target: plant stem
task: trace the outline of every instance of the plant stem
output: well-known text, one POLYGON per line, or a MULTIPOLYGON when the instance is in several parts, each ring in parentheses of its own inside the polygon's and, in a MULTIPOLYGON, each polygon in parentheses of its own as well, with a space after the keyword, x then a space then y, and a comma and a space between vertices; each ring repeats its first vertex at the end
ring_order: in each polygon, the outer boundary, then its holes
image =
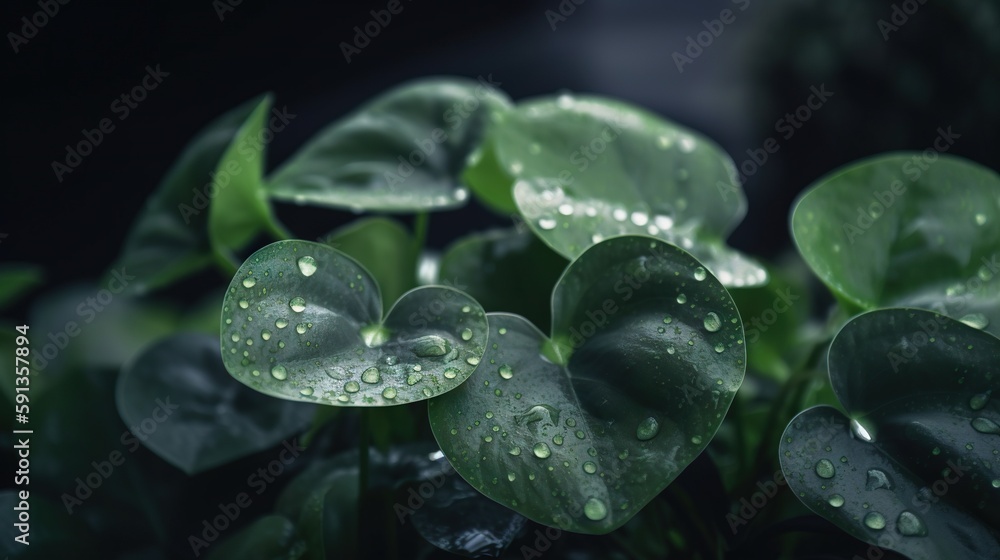
POLYGON ((426 242, 427 233, 429 228, 429 215, 425 210, 416 214, 414 220, 414 242, 417 252, 421 252, 423 249, 426 242))
POLYGON ((273 219, 269 219, 266 223, 266 229, 277 241, 291 239, 293 238, 293 234, 282 225, 273 219))

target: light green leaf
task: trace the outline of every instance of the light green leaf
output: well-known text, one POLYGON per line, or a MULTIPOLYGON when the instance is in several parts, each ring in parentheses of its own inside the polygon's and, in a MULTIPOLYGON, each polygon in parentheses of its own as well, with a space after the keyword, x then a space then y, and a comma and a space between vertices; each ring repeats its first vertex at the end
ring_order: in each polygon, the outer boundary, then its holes
POLYGON ((17 301, 22 295, 41 284, 44 276, 41 268, 35 265, 23 263, 8 263, 0 265, 0 310, 17 301))
POLYGON ((235 275, 223 302, 222 351, 227 370, 237 379, 263 393, 287 399, 345 406, 387 406, 427 399, 455 388, 471 374, 485 350, 487 325, 484 311, 475 300, 458 290, 437 286, 417 288, 403 295, 383 319, 378 284, 358 262, 326 245, 294 240, 270 244, 251 255, 235 275))
POLYGON ((324 241, 332 247, 355 259, 370 272, 378 284, 381 291, 383 308, 388 308, 407 291, 416 286, 416 265, 418 253, 413 240, 408 231, 396 221, 386 218, 375 217, 361 219, 331 233, 324 241))

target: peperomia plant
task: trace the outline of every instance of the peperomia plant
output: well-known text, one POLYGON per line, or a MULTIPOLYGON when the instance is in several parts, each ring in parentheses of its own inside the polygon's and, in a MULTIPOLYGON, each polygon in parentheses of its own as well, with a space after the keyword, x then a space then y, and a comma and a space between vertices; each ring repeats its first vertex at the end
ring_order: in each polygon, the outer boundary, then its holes
MULTIPOLYGON (((45 524, 35 555, 68 555, 85 546, 107 557, 302 558, 497 557, 652 558, 842 557, 983 558, 1000 548, 1000 338, 1000 177, 989 168, 931 151, 882 155, 836 171, 804 192, 791 213, 791 230, 798 252, 767 265, 724 244, 748 208, 731 158, 710 139, 630 104, 594 96, 565 94, 514 103, 488 79, 430 78, 395 88, 324 128, 283 163, 267 165, 273 97, 260 95, 208 124, 187 146, 138 217, 108 278, 128 279, 125 293, 71 344, 33 364, 32 381, 46 425, 36 432, 32 512, 45 524), (280 223, 287 203, 373 214, 356 218, 314 241, 280 223), (466 233, 432 216, 472 205, 494 212, 490 228, 466 233), (168 304, 191 283, 203 294, 212 264, 222 274, 203 304, 182 307, 168 304), (810 273, 831 289, 833 308, 814 312, 810 273), (432 220, 456 236, 441 248, 427 242, 432 220), (115 401, 119 416, 90 413, 115 401)), ((66 305, 89 294, 67 290, 35 306, 32 328, 41 332, 67 324, 66 305)), ((21 264, 0 269, 0 305, 9 304, 40 279, 37 269, 21 264)), ((4 513, 12 511, 18 496, 3 490, 4 513)), ((17 344, 9 328, 0 337, 4 349, 17 344)))

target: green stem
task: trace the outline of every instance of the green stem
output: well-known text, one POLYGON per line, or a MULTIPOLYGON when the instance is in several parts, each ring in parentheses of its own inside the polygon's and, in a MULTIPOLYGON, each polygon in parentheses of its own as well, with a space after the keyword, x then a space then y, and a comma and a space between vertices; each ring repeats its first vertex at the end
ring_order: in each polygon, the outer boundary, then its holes
POLYGON ((425 210, 416 214, 414 220, 414 241, 415 247, 418 253, 422 251, 426 242, 427 235, 429 227, 429 215, 425 210))
POLYGON ((218 268, 223 275, 229 278, 235 277, 239 267, 222 251, 220 247, 213 243, 212 248, 213 257, 218 268))

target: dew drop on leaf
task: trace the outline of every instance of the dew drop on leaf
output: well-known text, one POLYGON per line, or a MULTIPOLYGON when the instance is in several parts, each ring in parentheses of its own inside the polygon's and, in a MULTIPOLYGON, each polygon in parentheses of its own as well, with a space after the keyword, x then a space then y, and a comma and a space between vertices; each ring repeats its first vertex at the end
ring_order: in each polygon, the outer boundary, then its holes
POLYGON ((463 341, 468 341, 472 339, 473 333, 471 329, 465 328, 461 333, 461 337, 463 341))
POLYGON ((828 501, 829 505, 833 507, 838 508, 843 506, 845 502, 844 498, 839 494, 834 494, 829 497, 828 501))
POLYGON ((977 411, 983 409, 989 401, 991 395, 991 391, 986 391, 985 393, 977 394, 970 398, 969 406, 972 410, 977 411))
POLYGON ((718 315, 713 312, 709 312, 704 319, 703 325, 706 330, 710 332, 717 332, 721 327, 721 321, 718 315))
POLYGON ((280 318, 275 321, 275 325, 278 329, 282 329, 287 327, 289 323, 287 319, 283 318, 280 318))
POLYGON ((885 517, 880 513, 872 511, 868 513, 864 518, 864 524, 871 529, 876 530, 884 529, 886 522, 885 517))
POLYGON ((304 256, 298 259, 297 264, 300 271, 306 277, 312 276, 317 271, 317 264, 315 259, 310 256, 304 256))
POLYGON ((508 380, 513 377, 513 371, 510 365, 504 364, 499 367, 499 373, 502 378, 508 380))
POLYGON ((702 267, 697 267, 694 272, 694 278, 698 281, 704 281, 707 276, 705 269, 702 267))
POLYGON ((639 440, 644 441, 650 440, 658 434, 660 427, 658 421, 652 417, 648 417, 639 423, 636 430, 636 436, 639 440))
POLYGON ((898 531, 905 536, 927 536, 927 528, 919 517, 913 513, 908 511, 902 511, 898 517, 896 525, 898 531))
POLYGON ((978 432, 986 434, 1000 435, 1000 426, 994 421, 987 418, 977 417, 971 421, 972 427, 978 432))
POLYGON ((535 444, 532 451, 536 457, 543 459, 547 458, 551 455, 551 451, 547 444, 543 442, 540 442, 535 444))
POLYGON ((377 367, 369 367, 363 371, 362 376, 362 381, 369 384, 376 384, 380 382, 380 372, 377 367))
POLYGON ((597 468, 596 464, 591 461, 584 462, 582 467, 585 472, 589 474, 593 474, 596 472, 597 468))
POLYGON ((285 367, 280 365, 272 366, 271 373, 272 377, 277 380, 282 381, 287 379, 287 372, 285 367))
POLYGON ((815 472, 819 477, 827 479, 833 478, 836 473, 833 463, 827 459, 822 459, 815 464, 815 472))
POLYGON ((346 382, 344 386, 344 390, 349 393, 357 393, 360 389, 360 384, 354 380, 346 382))
POLYGON ((256 285, 256 281, 253 277, 248 277, 242 281, 242 285, 246 288, 251 288, 256 285))
POLYGON ((884 471, 877 469, 869 469, 867 472, 866 489, 870 491, 878 489, 892 490, 892 485, 888 476, 884 471))
POLYGON ((291 299, 289 303, 290 308, 295 312, 299 313, 304 311, 306 306, 304 298, 298 296, 291 299))
POLYGON ((584 512, 587 518, 593 521, 599 521, 603 519, 607 516, 607 508, 604 502, 596 498, 591 498, 584 504, 584 512))
POLYGON ((458 369, 451 367, 444 370, 444 377, 448 379, 455 379, 460 372, 458 369))
POLYGON ((685 304, 687 301, 687 297, 686 295, 682 293, 683 294, 678 294, 676 300, 678 304, 685 304))
POLYGON ((383 397, 388 400, 392 400, 396 398, 397 394, 397 390, 393 387, 386 387, 382 392, 383 397))

